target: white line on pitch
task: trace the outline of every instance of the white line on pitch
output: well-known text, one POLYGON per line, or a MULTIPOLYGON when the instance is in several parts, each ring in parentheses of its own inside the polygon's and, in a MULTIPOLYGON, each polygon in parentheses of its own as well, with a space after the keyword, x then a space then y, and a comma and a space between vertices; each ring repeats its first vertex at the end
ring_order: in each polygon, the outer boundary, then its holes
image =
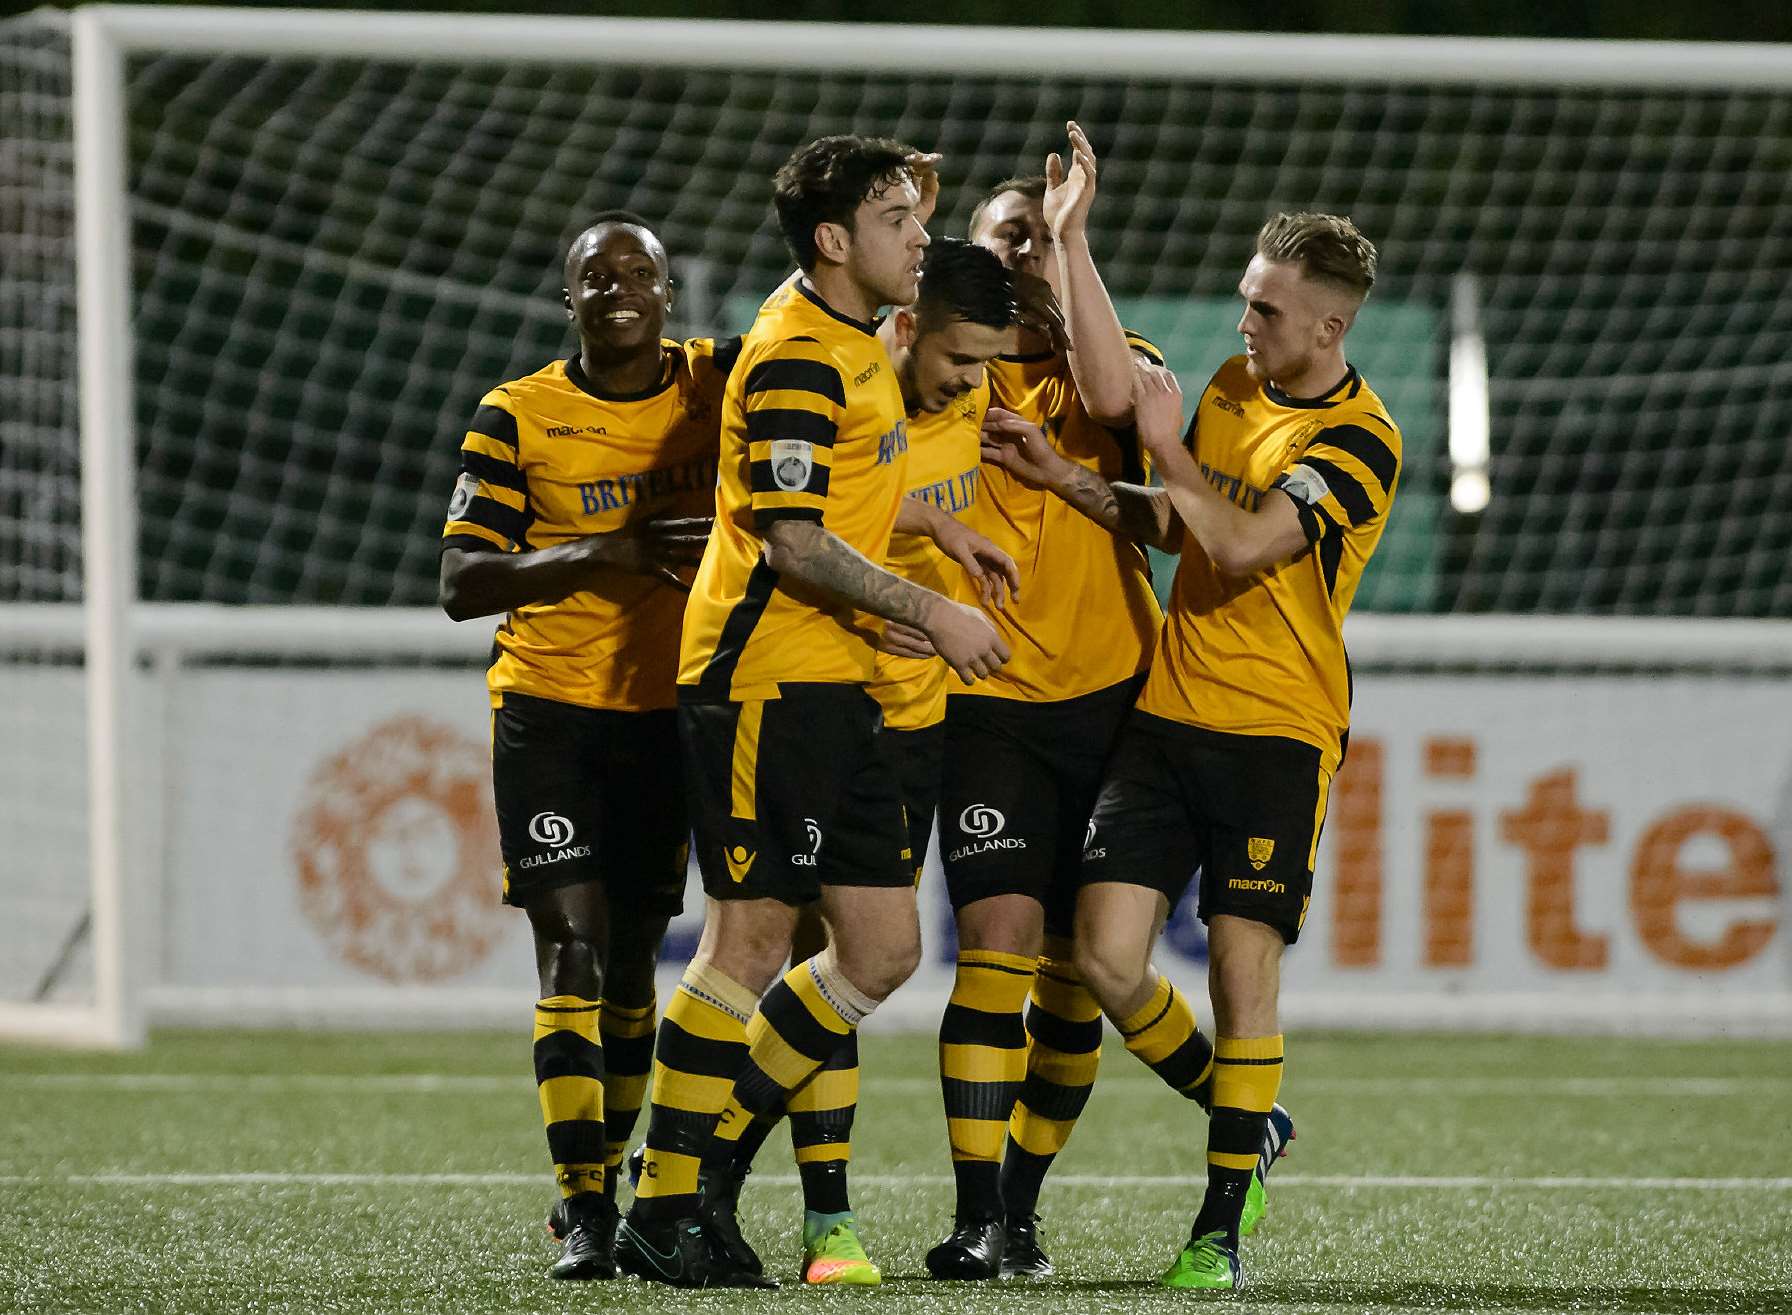
MULTIPOLYGON (((321 1092, 464 1093, 532 1090, 533 1083, 525 1070, 513 1075, 391 1074, 241 1074, 61 1073, 0 1075, 0 1089, 18 1087, 142 1091, 300 1091, 321 1092)), ((1503 1095, 1539 1097, 1731 1097, 1766 1088, 1784 1088, 1786 1077, 1560 1077, 1545 1079, 1489 1076, 1437 1077, 1294 1078, 1289 1087, 1297 1099, 1302 1096, 1394 1094, 1503 1095)), ((871 1092, 938 1091, 936 1077, 878 1077, 874 1072, 865 1079, 871 1092)), ((1117 1086, 1157 1088, 1149 1073, 1105 1075, 1098 1085, 1104 1089, 1117 1086)))
MULTIPOLYGON (((1729 1190, 1792 1191, 1792 1177, 1648 1177, 1323 1175, 1286 1173, 1275 1175, 1275 1188, 1480 1190, 1505 1188, 1563 1190, 1729 1190)), ((81 1174, 61 1176, 0 1175, 0 1185, 250 1187, 321 1186, 481 1186, 544 1185, 552 1180, 542 1173, 243 1173, 81 1174)), ((1058 1174, 1051 1181, 1059 1186, 1110 1189, 1183 1188, 1197 1183, 1196 1175, 1155 1175, 1121 1176, 1058 1174)), ((855 1182, 866 1187, 946 1186, 954 1181, 949 1174, 863 1174, 855 1182)), ((794 1175, 755 1175, 754 1183, 789 1187, 800 1182, 794 1175)))

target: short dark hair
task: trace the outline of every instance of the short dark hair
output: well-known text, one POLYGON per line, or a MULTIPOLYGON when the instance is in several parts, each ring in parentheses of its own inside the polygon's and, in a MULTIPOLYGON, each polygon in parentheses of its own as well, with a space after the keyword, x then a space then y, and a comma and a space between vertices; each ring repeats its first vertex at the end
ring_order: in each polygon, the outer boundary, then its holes
POLYGON ((974 232, 984 212, 993 201, 1008 192, 1017 192, 1030 199, 1043 200, 1047 187, 1047 180, 1043 174, 1012 177, 999 182, 984 194, 973 209, 969 224, 969 230, 974 232))
POLYGON ((811 272, 818 258, 814 229, 822 223, 838 223, 850 229, 855 211, 866 198, 881 196, 889 187, 912 176, 908 160, 915 149, 895 139, 849 135, 823 137, 795 151, 773 178, 773 201, 780 230, 800 269, 811 272))
POLYGON ((1256 253, 1273 262, 1299 264, 1306 276, 1325 283, 1362 301, 1374 286, 1379 253, 1348 217, 1312 212, 1284 212, 1273 215, 1261 228, 1256 241, 1256 253))
POLYGON ((918 296, 912 308, 917 320, 930 328, 958 318, 997 329, 1007 329, 1017 320, 1018 308, 1012 276, 993 252, 962 239, 944 237, 935 239, 927 249, 921 272, 918 296))
POLYGON ((658 232, 651 223, 637 213, 627 209, 613 208, 599 211, 589 217, 569 233, 562 244, 563 262, 570 258, 574 246, 584 234, 600 226, 615 224, 641 228, 659 240, 658 232))

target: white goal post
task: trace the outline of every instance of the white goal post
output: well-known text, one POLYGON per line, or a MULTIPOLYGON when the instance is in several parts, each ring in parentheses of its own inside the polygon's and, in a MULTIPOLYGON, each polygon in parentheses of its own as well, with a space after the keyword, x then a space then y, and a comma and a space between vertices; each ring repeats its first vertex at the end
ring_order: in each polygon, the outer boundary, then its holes
MULTIPOLYGON (((479 714, 478 668, 490 627, 451 624, 428 608, 139 601, 138 383, 128 91, 131 62, 169 56, 587 69, 654 68, 906 76, 1066 78, 1250 87, 1312 82, 1370 98, 1389 88, 1555 89, 1792 97, 1792 61, 1771 45, 1005 30, 997 44, 975 29, 917 25, 823 25, 95 5, 33 21, 66 26, 70 56, 80 464, 81 585, 78 602, 0 593, 0 665, 23 691, 38 673, 9 662, 80 661, 93 988, 74 1004, 0 998, 0 1036, 131 1046, 154 1018, 462 1022, 514 1017, 516 994, 502 975, 470 984, 440 975, 418 948, 419 985, 253 988, 169 977, 172 865, 192 858, 180 827, 195 824, 169 744, 172 721, 206 723, 203 689, 233 701, 220 726, 275 696, 265 668, 297 667, 290 686, 370 678, 368 700, 403 682, 479 714)), ((1792 624, 1774 604, 1720 616, 1601 615, 1366 613, 1351 618, 1350 638, 1372 726, 1416 718, 1403 731, 1416 764, 1449 759, 1453 710, 1486 689, 1479 768, 1389 768, 1385 789, 1431 801, 1376 832, 1392 855, 1410 840, 1411 880, 1388 863, 1384 937, 1422 947, 1384 980, 1360 957, 1310 983, 1306 1017, 1332 1023, 1663 1025, 1719 1014, 1752 1026, 1792 1027, 1792 931, 1758 935, 1792 877, 1792 859, 1775 858, 1762 895, 1756 835, 1766 835, 1774 855, 1792 854, 1782 823, 1792 798, 1759 806, 1767 821, 1743 832, 1740 806, 1707 800, 1703 781, 1664 795, 1630 820, 1616 801, 1596 830, 1633 854, 1616 867, 1632 893, 1605 912, 1638 928, 1636 944, 1569 919, 1564 949, 1536 911, 1577 882, 1571 860, 1564 879, 1526 838, 1527 800, 1556 778, 1553 761, 1497 767, 1496 731, 1513 707, 1499 698, 1542 698, 1562 718, 1592 704, 1613 724, 1638 721, 1652 696, 1636 682, 1660 677, 1662 697, 1704 716, 1733 703, 1743 718, 1791 718, 1792 624), (1474 826, 1484 868, 1489 844, 1531 881, 1531 939, 1491 952, 1500 913, 1486 878, 1429 846, 1470 812, 1466 789, 1507 792, 1474 826), (1418 901, 1469 891, 1481 913, 1473 953, 1459 947, 1463 918, 1440 903, 1423 924, 1398 907, 1407 887, 1418 901), (1496 988, 1504 962, 1530 948, 1549 969, 1506 998, 1496 988), (1592 955, 1612 979, 1567 1005, 1546 984, 1590 971, 1592 955), (1733 966, 1745 941, 1752 957, 1731 990, 1683 993, 1733 966), (1746 911, 1728 920, 1696 905, 1707 888, 1746 911), (1394 682, 1415 671, 1424 677, 1410 697, 1394 682), (1674 849, 1718 855, 1703 868, 1674 849)), ((1750 364, 1751 378, 1783 386, 1784 365, 1750 364)), ((939 1003, 921 988, 910 994, 918 1021, 939 1003)), ((1719 757, 1761 751, 1759 736, 1720 750, 1719 757)))

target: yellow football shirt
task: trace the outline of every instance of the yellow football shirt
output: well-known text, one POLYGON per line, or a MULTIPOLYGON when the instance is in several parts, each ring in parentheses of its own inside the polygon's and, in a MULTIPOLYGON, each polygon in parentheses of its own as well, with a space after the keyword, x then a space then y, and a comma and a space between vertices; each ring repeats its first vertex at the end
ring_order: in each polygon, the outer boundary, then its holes
MULTIPOLYGON (((977 501, 980 473, 980 432, 990 393, 986 383, 963 394, 941 412, 911 417, 909 433, 908 497, 919 499, 963 520, 977 501)), ((869 690, 882 709, 885 727, 894 730, 922 730, 943 720, 950 670, 942 658, 912 659, 879 652, 869 690)), ((925 536, 893 535, 885 566, 895 574, 952 598, 965 591, 966 572, 925 536)))
MULTIPOLYGON (((1047 491, 1031 488, 994 466, 984 467, 978 501, 967 523, 1015 557, 1023 580, 1020 599, 991 617, 1012 651, 1009 663, 970 693, 953 692, 955 697, 999 697, 1030 701, 1058 701, 1092 693, 1124 681, 1147 668, 1161 618, 1144 547, 1111 534, 1047 491)), ((1007 409, 1040 426, 1060 454, 1111 481, 1143 482, 1146 476, 1134 433, 1102 427, 1088 415, 1076 388, 1066 355, 1052 354, 1000 358, 990 366, 991 405, 1007 409)), ((1162 355, 1144 339, 1127 334, 1132 349, 1160 364, 1162 355)))
MULTIPOLYGON (((461 469, 443 531, 444 546, 494 547, 508 551, 542 549, 660 515, 702 516, 713 508, 722 384, 740 340, 695 339, 687 343, 662 342, 666 370, 659 385, 637 396, 604 396, 585 376, 575 355, 486 393, 461 444, 461 469)), ((554 601, 530 604, 511 612, 498 628, 487 681, 495 707, 504 691, 514 691, 593 708, 638 711, 672 707, 684 593, 658 578, 600 566, 591 587, 554 601)))
POLYGON ((906 479, 907 420, 894 370, 872 326, 833 311, 800 279, 786 283, 766 303, 744 342, 724 392, 714 527, 685 612, 678 681, 688 697, 735 700, 774 697, 779 682, 868 683, 875 663, 870 635, 853 610, 782 579, 763 560, 766 528, 781 518, 816 520, 873 561, 884 561, 906 479))
POLYGON ((1352 368, 1337 389, 1321 399, 1293 399, 1251 378, 1242 355, 1226 361, 1204 390, 1190 427, 1190 447, 1208 480, 1237 504, 1255 510, 1267 497, 1292 497, 1311 547, 1292 559, 1247 580, 1223 576, 1194 542, 1186 537, 1159 648, 1138 707, 1154 715, 1216 731, 1289 737, 1320 748, 1325 771, 1336 772, 1350 718, 1351 680, 1341 627, 1367 562, 1382 535, 1396 490, 1402 449, 1400 433, 1380 399, 1352 368))

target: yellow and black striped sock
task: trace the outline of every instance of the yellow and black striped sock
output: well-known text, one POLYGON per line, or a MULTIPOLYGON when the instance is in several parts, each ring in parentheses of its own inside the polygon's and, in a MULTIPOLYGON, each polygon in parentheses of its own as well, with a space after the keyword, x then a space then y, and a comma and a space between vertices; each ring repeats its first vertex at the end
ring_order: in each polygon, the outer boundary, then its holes
POLYGON ((1043 1181, 1054 1158, 1065 1146, 1091 1093, 1100 1062, 1102 1033, 1100 1009, 1069 959, 1047 956, 1040 958, 1025 1023, 1029 1039, 1025 1077, 1011 1119, 1001 1178, 1004 1208, 1009 1218, 1034 1215, 1043 1181))
POLYGON ((652 1072, 650 1121, 645 1141, 643 1171, 632 1209, 648 1219, 677 1219, 695 1213, 700 1162, 746 1056, 746 1026, 754 1004, 753 992, 707 964, 693 962, 686 970, 659 1026, 652 1072))
POLYGON ((599 1037, 600 1001, 562 994, 538 1000, 534 1008, 533 1061, 540 1105, 550 1152, 562 1198, 602 1190, 605 1164, 604 1054, 599 1037))
POLYGON ((956 1217, 964 1221, 1001 1218, 1003 1141, 1027 1070, 1027 1034, 1022 1014, 1038 961, 1032 957, 987 950, 964 950, 958 954, 953 992, 942 1016, 938 1037, 941 1084, 957 1192, 956 1217))
POLYGON ((1172 1089, 1207 1108, 1212 1106, 1213 1047, 1199 1030, 1190 1002, 1161 974, 1148 1001, 1134 1014, 1117 1025, 1128 1050, 1148 1065, 1172 1089))
POLYGON ((1284 1037, 1280 1035, 1248 1038, 1216 1037, 1212 1086, 1213 1103, 1208 1142, 1208 1188, 1192 1231, 1195 1236, 1223 1230, 1232 1248, 1238 1245, 1240 1219, 1250 1179, 1259 1162, 1269 1112, 1279 1092, 1284 1064, 1284 1037))
POLYGON ((651 997, 645 1005, 630 1008, 607 1000, 600 1015, 600 1030, 606 1070, 604 1083, 606 1152, 604 1192, 613 1199, 616 1194, 622 1166, 646 1093, 653 1057, 656 1003, 651 997))
POLYGON ((789 1099, 790 1134, 807 1211, 826 1214, 844 1213, 851 1209, 846 1175, 851 1156, 851 1134, 859 1096, 859 1065, 857 1032, 850 1033, 834 1053, 789 1099))
POLYGON ((831 947, 792 968, 762 998, 747 1027, 748 1055, 732 1094, 743 1111, 756 1117, 769 1117, 789 1107, 790 1096, 829 1060, 878 1003, 860 992, 838 969, 831 947))

